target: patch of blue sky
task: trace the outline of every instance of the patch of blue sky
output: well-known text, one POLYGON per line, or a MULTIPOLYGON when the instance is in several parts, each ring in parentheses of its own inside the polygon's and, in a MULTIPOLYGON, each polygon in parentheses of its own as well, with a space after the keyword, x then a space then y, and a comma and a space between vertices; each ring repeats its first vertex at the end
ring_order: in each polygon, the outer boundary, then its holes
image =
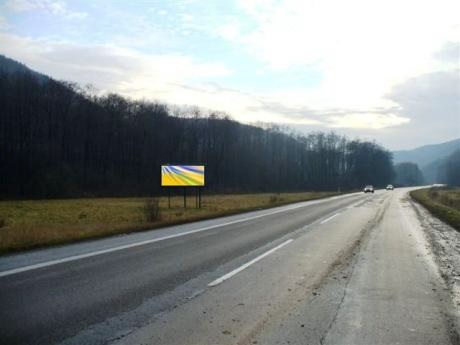
POLYGON ((213 83, 226 88, 232 88, 247 92, 268 92, 286 88, 312 88, 319 85, 323 77, 318 67, 297 67, 286 70, 273 70, 254 57, 238 40, 231 40, 224 38, 219 34, 219 30, 223 25, 234 22, 243 33, 251 31, 255 25, 250 17, 244 15, 234 2, 220 1, 192 1, 188 0, 164 1, 79 1, 66 2, 65 9, 58 13, 41 8, 25 11, 12 11, 8 12, 9 31, 20 36, 45 39, 91 47, 93 45, 112 45, 132 49, 143 54, 167 54, 188 56, 198 63, 220 63, 232 72, 224 76, 210 77, 206 80, 197 80, 202 83, 213 83))

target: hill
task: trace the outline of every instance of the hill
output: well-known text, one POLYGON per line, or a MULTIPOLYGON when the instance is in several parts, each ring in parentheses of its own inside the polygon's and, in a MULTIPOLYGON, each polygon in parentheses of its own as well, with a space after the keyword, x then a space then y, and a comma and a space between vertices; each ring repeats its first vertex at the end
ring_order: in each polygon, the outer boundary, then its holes
POLYGON ((49 77, 43 74, 37 72, 30 69, 25 65, 19 62, 4 56, 0 54, 0 74, 8 75, 23 74, 28 74, 32 75, 36 78, 41 81, 49 81, 49 77))
POLYGON ((394 151, 393 154, 395 164, 403 162, 412 162, 418 164, 420 168, 422 168, 453 153, 455 150, 460 148, 460 138, 454 140, 438 144, 428 145, 409 150, 394 151))
POLYGON ((227 114, 201 111, 197 108, 175 108, 173 112, 168 105, 157 102, 133 100, 114 94, 100 96, 90 95, 73 83, 61 82, 32 71, 25 66, 2 56, 0 71, 0 168, 2 175, 0 182, 0 197, 6 198, 29 197, 40 198, 86 196, 150 195, 165 192, 160 186, 160 169, 162 164, 197 164, 206 166, 206 189, 215 192, 271 192, 317 190, 330 191, 360 189, 364 183, 382 186, 391 183, 393 171, 390 152, 374 143, 348 139, 332 133, 315 133, 304 137, 287 133, 276 127, 262 128, 233 121, 227 114))

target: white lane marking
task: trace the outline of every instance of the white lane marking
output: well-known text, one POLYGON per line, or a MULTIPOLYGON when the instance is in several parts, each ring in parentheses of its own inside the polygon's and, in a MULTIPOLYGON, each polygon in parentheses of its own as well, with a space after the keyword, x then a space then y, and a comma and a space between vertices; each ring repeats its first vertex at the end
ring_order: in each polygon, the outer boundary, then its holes
POLYGON ((320 224, 323 224, 329 221, 340 214, 341 213, 337 213, 327 218, 320 222, 320 224))
POLYGON ((357 207, 361 202, 362 204, 362 200, 360 200, 360 201, 351 205, 347 207, 347 209, 351 209, 357 207))
POLYGON ((215 280, 208 284, 209 288, 217 285, 232 277, 255 263, 279 249, 293 241, 293 239, 290 239, 273 248, 264 253, 250 261, 246 263, 234 270, 230 272, 215 280))
POLYGON ((263 214, 245 218, 201 228, 180 233, 157 238, 109 248, 88 253, 76 255, 35 264, 25 266, 0 272, 0 277, 2 277, 32 270, 51 266, 59 264, 78 260, 108 253, 144 245, 191 234, 199 232, 206 231, 213 229, 243 222, 263 217, 304 207, 310 206, 314 204, 321 203, 326 201, 349 196, 353 196, 356 194, 349 194, 342 196, 338 196, 321 200, 317 200, 304 204, 287 207, 263 214))

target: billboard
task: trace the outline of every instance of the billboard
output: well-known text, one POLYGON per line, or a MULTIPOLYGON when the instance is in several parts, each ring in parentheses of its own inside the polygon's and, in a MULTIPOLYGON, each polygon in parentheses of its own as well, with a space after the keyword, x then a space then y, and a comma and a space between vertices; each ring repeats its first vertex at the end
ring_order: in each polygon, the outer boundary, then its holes
POLYGON ((179 186, 183 187, 190 186, 205 186, 204 173, 205 167, 201 165, 163 165, 161 168, 161 186, 179 186))

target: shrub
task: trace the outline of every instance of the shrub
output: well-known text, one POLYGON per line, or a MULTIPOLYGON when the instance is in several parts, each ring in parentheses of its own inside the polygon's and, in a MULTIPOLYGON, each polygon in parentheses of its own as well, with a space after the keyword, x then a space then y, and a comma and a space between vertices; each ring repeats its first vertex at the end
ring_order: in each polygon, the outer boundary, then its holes
POLYGON ((148 222, 154 222, 160 219, 161 217, 160 207, 159 202, 159 198, 153 197, 145 200, 144 207, 144 213, 145 217, 148 222))
POLYGON ((279 194, 274 194, 276 195, 271 195, 269 199, 269 204, 275 204, 282 201, 282 199, 279 194))
POLYGON ((0 218, 0 228, 4 227, 6 224, 6 220, 4 218, 0 218))
POLYGON ((432 188, 430 189, 429 189, 428 193, 431 198, 435 199, 439 197, 439 193, 438 190, 432 188))

